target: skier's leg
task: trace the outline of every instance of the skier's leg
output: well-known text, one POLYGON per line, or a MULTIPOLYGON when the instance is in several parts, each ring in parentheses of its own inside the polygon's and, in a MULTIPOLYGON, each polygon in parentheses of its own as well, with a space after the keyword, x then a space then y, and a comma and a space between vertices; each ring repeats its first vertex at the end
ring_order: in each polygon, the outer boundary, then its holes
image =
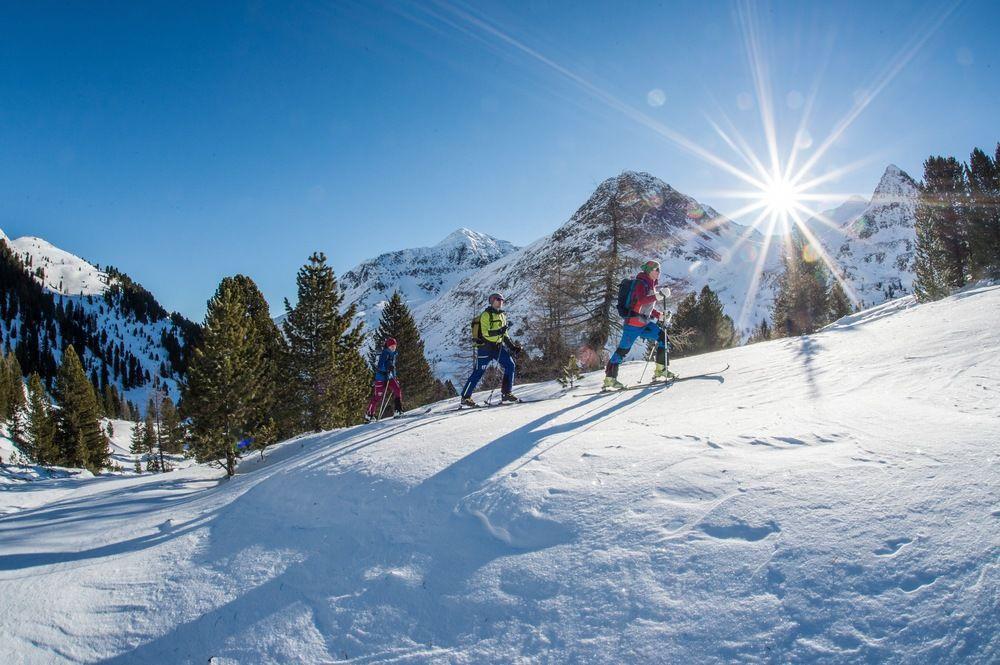
POLYGON ((389 380, 389 388, 392 392, 394 396, 394 406, 397 413, 403 412, 402 401, 402 392, 401 387, 397 379, 394 378, 389 380))
POLYGON ((515 362, 506 348, 501 348, 497 360, 503 370, 502 388, 501 390, 502 394, 506 395, 511 393, 515 376, 516 368, 515 362))
POLYGON ((473 371, 466 383, 461 394, 462 399, 470 398, 483 375, 492 358, 488 351, 484 349, 477 350, 476 363, 473 371))
POLYGON ((617 379, 618 371, 619 366, 629 352, 635 340, 643 329, 633 326, 625 325, 623 328, 622 336, 617 348, 610 358, 606 367, 606 376, 617 379))
POLYGON ((385 387, 384 382, 378 381, 374 381, 374 387, 373 394, 365 414, 369 416, 374 416, 377 409, 381 402, 385 387))
POLYGON ((650 323, 642 329, 641 334, 642 338, 652 341, 656 341, 657 345, 656 350, 656 367, 654 371, 653 380, 662 379, 671 379, 675 376, 666 369, 666 355, 665 332, 657 323, 650 323))

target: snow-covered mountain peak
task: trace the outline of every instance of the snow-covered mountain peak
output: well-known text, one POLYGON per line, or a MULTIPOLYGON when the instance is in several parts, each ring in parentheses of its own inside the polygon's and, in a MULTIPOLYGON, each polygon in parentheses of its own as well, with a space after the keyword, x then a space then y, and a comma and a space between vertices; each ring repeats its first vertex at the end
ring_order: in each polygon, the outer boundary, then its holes
POLYGON ((461 227, 451 233, 434 246, 436 248, 450 249, 456 247, 467 247, 481 251, 488 251, 492 248, 511 244, 506 241, 501 240, 490 235, 478 232, 465 227, 461 227))
POLYGON ((345 288, 345 303, 357 305, 359 315, 370 330, 377 326, 382 307, 397 289, 415 313, 425 304, 472 273, 519 249, 507 241, 463 227, 451 233, 434 246, 405 249, 386 253, 363 262, 343 275, 341 281, 345 288))
POLYGON ((42 238, 27 236, 12 240, 6 240, 14 253, 22 259, 35 279, 46 289, 59 295, 76 296, 101 295, 108 289, 109 281, 108 275, 80 257, 57 247, 42 238))
POLYGON ((899 202, 909 203, 915 199, 919 192, 919 188, 914 180, 897 166, 890 164, 886 169, 872 196, 872 205, 886 205, 899 202))

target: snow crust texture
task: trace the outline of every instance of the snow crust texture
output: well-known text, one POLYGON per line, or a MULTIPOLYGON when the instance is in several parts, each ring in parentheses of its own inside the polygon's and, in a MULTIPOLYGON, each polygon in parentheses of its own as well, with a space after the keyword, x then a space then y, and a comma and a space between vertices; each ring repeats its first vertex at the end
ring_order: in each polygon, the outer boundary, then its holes
MULTIPOLYGON (((676 361, 671 368, 688 377, 730 365, 729 371, 664 387, 609 395, 593 394, 601 378, 593 374, 568 395, 552 383, 520 388, 521 396, 554 400, 482 410, 455 411, 454 402, 438 404, 423 416, 295 438, 245 462, 229 482, 202 465, 159 476, 82 480, 78 492, 0 518, 0 662, 221 663, 355 662, 359 663, 608 662, 885 662, 996 663, 1000 657, 1000 523, 997 443, 1000 431, 1000 287, 977 287, 936 303, 917 306, 908 297, 844 318, 817 335, 758 344, 676 361)), ((8 504, 45 483, 24 484, 0 492, 8 504)), ((622 379, 635 382, 643 367, 636 363, 623 366, 622 379)))

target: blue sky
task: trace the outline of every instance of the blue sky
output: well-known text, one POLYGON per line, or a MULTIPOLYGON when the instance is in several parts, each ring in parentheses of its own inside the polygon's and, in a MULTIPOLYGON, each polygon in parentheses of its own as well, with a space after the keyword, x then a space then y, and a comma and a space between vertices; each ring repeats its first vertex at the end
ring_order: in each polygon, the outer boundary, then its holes
POLYGON ((745 169, 711 124, 735 129, 765 160, 768 154, 746 36, 756 36, 757 69, 769 84, 777 144, 783 157, 790 150, 809 100, 813 99, 800 165, 861 101, 864 107, 815 162, 813 176, 857 165, 819 188, 822 193, 868 195, 890 161, 919 178, 927 154, 952 154, 965 159, 973 146, 992 148, 1000 138, 1000 59, 995 44, 1000 2, 779 2, 749 5, 720 2, 563 2, 400 2, 195 3, 3 3, 0 18, 0 226, 9 236, 37 235, 101 265, 114 264, 148 287, 167 306, 198 320, 221 277, 239 272, 253 276, 278 313, 282 298, 294 296, 294 273, 313 250, 325 251, 339 274, 381 251, 435 243, 461 225, 524 244, 560 226, 604 179, 627 169, 648 171, 724 213, 743 204, 721 194, 745 183, 679 145, 680 140, 745 169))

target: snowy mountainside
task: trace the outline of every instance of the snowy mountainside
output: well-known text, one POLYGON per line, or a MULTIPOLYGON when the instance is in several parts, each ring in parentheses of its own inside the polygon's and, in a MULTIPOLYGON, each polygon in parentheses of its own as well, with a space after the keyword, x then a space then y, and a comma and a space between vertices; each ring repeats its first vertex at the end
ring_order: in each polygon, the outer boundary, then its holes
MULTIPOLYGON (((740 226, 647 173, 627 172, 603 182, 589 199, 565 224, 549 235, 473 273, 424 307, 419 321, 429 360, 438 376, 463 381, 470 365, 469 320, 486 306, 485 297, 494 290, 505 293, 514 336, 525 336, 540 307, 538 292, 551 277, 556 265, 561 265, 568 280, 585 279, 606 254, 611 242, 613 220, 619 220, 623 261, 631 267, 620 276, 634 275, 641 263, 651 257, 660 260, 663 267, 660 282, 671 286, 677 299, 708 284, 717 292, 728 314, 738 321, 747 295, 757 258, 765 243, 759 232, 740 226), (746 233, 745 243, 736 242, 746 233)), ((746 330, 769 314, 774 295, 774 275, 779 266, 777 243, 773 243, 764 264, 764 275, 744 318, 746 330)), ((580 350, 581 358, 600 350, 580 350)))
POLYGON ((27 237, 11 240, 0 232, 0 245, 5 245, 3 259, 12 283, 3 285, 6 300, 0 316, 0 347, 18 349, 24 372, 38 371, 45 380, 55 375, 64 343, 73 343, 81 357, 85 370, 98 385, 109 383, 116 386, 122 396, 144 409, 155 382, 161 383, 175 401, 179 398, 178 382, 184 375, 192 341, 197 334, 197 326, 177 314, 168 314, 151 294, 124 274, 112 268, 102 270, 86 261, 39 238, 27 237))
POLYGON ((15 240, 7 239, 8 245, 24 262, 29 270, 44 288, 52 293, 70 296, 101 295, 108 289, 108 275, 86 261, 70 253, 60 249, 43 239, 35 237, 22 237, 15 240))
POLYGON ((863 305, 871 306, 912 292, 914 276, 913 265, 916 237, 914 228, 916 207, 919 201, 919 186, 909 175, 891 163, 886 169, 867 206, 855 214, 849 214, 852 210, 851 201, 837 209, 831 220, 839 224, 839 230, 833 230, 815 220, 811 220, 810 229, 821 229, 818 234, 822 243, 863 305))
MULTIPOLYGON (((244 461, 237 476, 225 482, 204 465, 157 476, 105 478, 85 482, 79 494, 0 518, 0 658, 5 662, 455 662, 922 662, 987 664, 1000 660, 1000 520, 996 442, 1000 436, 1000 286, 971 288, 939 302, 914 306, 912 296, 845 318, 818 334, 751 345, 676 361, 675 368, 686 377, 730 365, 728 372, 643 391, 594 396, 601 374, 589 374, 571 395, 554 383, 522 387, 523 395, 554 400, 461 413, 448 401, 415 418, 302 436, 244 461)), ((641 363, 622 368, 625 381, 638 379, 641 363)), ((17 501, 14 490, 0 493, 0 501, 17 501)))
POLYGON ((432 247, 413 248, 386 253, 362 263, 342 275, 340 281, 344 288, 346 305, 355 305, 368 330, 376 330, 382 309, 395 290, 399 290, 416 318, 424 305, 471 273, 517 250, 510 242, 461 227, 432 247))

